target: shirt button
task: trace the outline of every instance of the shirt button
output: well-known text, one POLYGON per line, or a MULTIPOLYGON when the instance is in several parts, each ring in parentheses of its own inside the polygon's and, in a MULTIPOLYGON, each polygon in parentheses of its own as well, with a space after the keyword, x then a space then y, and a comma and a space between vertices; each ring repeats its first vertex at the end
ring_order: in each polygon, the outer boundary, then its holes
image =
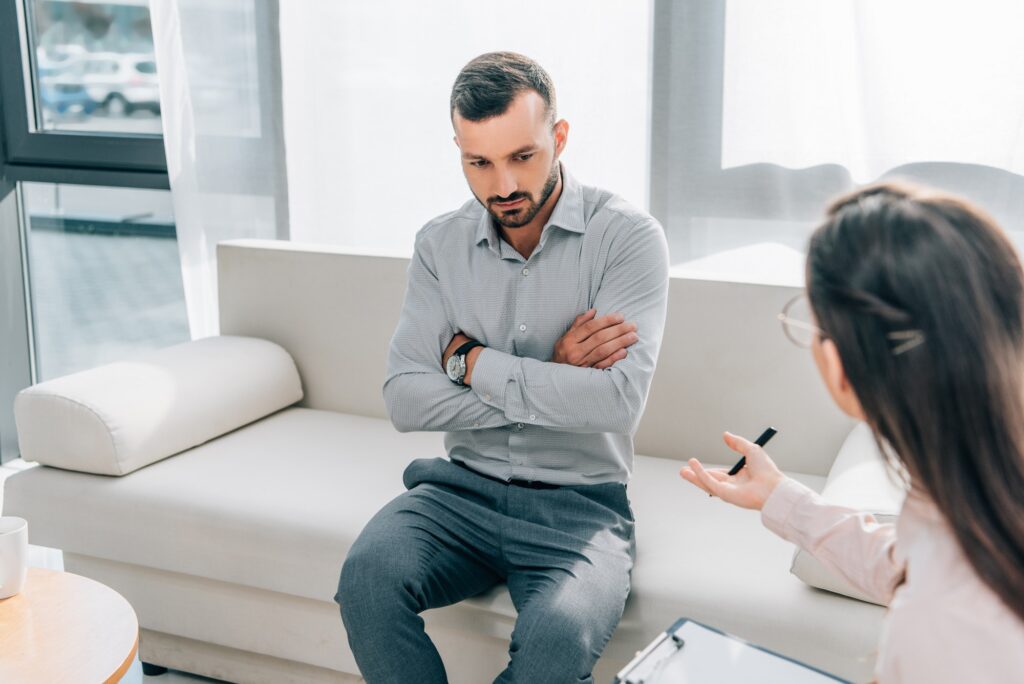
POLYGON ((535 421, 536 419, 536 415, 532 414, 529 416, 529 420, 531 421, 535 421))
POLYGON ((524 268, 522 271, 523 276, 528 276, 530 272, 529 268, 524 268))
POLYGON ((528 327, 524 324, 522 324, 519 326, 519 330, 522 332, 526 332, 527 328, 528 327))
POLYGON ((486 401, 490 401, 491 399, 491 395, 487 394, 484 395, 484 400, 486 401))
POLYGON ((524 424, 522 423, 518 423, 516 427, 517 427, 517 430, 521 430, 524 428, 524 424))

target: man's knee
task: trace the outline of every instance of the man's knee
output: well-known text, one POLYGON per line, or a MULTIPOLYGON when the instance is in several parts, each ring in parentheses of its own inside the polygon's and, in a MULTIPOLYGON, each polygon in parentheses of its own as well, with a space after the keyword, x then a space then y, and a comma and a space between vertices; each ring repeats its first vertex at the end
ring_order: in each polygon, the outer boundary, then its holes
POLYGON ((514 665, 515 681, 563 681, 567 682, 586 681, 618 621, 617 616, 608 615, 606 611, 560 610, 552 606, 542 610, 535 610, 526 618, 527 624, 523 623, 524 616, 520 616, 510 653, 514 665))
POLYGON ((406 555, 389 548, 387 544, 357 543, 350 551, 341 569, 335 600, 340 606, 343 617, 366 608, 379 612, 392 606, 397 607, 412 596, 411 584, 415 582, 415 573, 406 561, 406 555))

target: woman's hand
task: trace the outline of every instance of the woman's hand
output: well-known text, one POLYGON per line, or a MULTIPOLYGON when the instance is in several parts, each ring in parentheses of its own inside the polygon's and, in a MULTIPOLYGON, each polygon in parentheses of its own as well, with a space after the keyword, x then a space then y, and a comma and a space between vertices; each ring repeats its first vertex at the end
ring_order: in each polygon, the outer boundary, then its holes
POLYGON ((761 447, 739 436, 727 432, 723 434, 725 443, 734 451, 746 457, 746 464, 735 476, 729 476, 725 469, 705 469, 697 459, 689 459, 689 465, 681 469, 680 474, 684 479, 701 488, 706 492, 727 502, 744 508, 760 510, 769 496, 778 484, 786 477, 761 447))

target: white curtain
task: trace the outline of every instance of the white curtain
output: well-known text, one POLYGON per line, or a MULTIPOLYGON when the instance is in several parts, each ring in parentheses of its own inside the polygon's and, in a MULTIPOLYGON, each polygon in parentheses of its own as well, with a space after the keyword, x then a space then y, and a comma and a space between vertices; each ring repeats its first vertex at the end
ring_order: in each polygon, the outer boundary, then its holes
POLYGON ((217 334, 216 244, 225 239, 287 237, 287 175, 283 152, 276 2, 269 0, 151 0, 151 13, 159 79, 165 145, 190 330, 193 339, 217 334))
POLYGON ((805 242, 829 198, 862 182, 895 174, 969 195, 1024 242, 1024 54, 1016 34, 1024 22, 1024 3, 855 0, 559 0, 463 0, 340 2, 253 0, 151 0, 169 168, 192 336, 216 332, 215 243, 237 237, 274 237, 341 245, 364 252, 410 254, 414 233, 429 219, 471 198, 462 176, 448 116, 448 95, 456 74, 469 59, 488 50, 516 50, 532 56, 550 71, 558 88, 559 111, 572 125, 564 161, 581 181, 606 187, 653 213, 665 226, 677 272, 698 277, 799 283, 805 242))
POLYGON ((650 2, 629 0, 526 0, 517 3, 471 0, 276 3, 271 0, 151 0, 167 153, 192 337, 211 335, 217 330, 215 244, 221 240, 243 237, 289 237, 295 240, 344 245, 359 250, 410 255, 415 232, 432 217, 460 206, 470 195, 461 174, 448 115, 449 89, 461 66, 480 53, 499 49, 516 50, 534 57, 551 72, 558 89, 560 112, 572 125, 566 163, 582 181, 612 188, 642 207, 647 201, 650 2))
POLYGON ((800 284, 806 243, 830 199, 865 182, 899 177, 965 195, 992 213, 1020 247, 1024 242, 1024 167, 1021 126, 1024 121, 1024 49, 1017 33, 1024 24, 1024 4, 1010 1, 834 0, 658 0, 655 5, 654 76, 652 91, 651 210, 666 228, 676 274, 711 279, 800 284))
POLYGON ((858 182, 869 181, 896 167, 917 162, 967 163, 1024 173, 1024 3, 999 0, 950 1, 946 0, 788 0, 784 2, 730 0, 726 6, 722 164, 725 169, 767 161, 792 169, 833 163, 845 167, 858 182))
POLYGON ((552 75, 557 91, 559 114, 570 122, 569 142, 563 160, 580 181, 610 188, 639 206, 647 206, 650 56, 650 2, 632 0, 522 0, 516 3, 474 0, 376 0, 372 2, 281 2, 280 29, 292 240, 337 243, 365 251, 410 254, 415 233, 429 219, 456 208, 471 197, 463 176, 449 118, 449 94, 457 73, 471 58, 488 51, 513 50, 534 58, 552 75))

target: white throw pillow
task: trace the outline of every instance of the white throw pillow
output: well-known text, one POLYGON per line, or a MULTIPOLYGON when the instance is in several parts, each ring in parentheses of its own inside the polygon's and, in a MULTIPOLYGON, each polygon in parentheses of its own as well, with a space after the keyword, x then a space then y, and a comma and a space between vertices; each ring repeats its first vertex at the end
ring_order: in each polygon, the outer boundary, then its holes
MULTIPOLYGON (((821 495, 826 502, 872 513, 879 522, 893 522, 897 518, 906 492, 891 479, 870 429, 866 424, 862 423, 853 429, 843 444, 834 462, 821 495)), ((828 570, 809 553, 797 548, 790 571, 808 585, 868 602, 877 603, 828 570)))
POLYGON ((47 381, 24 390, 16 397, 14 410, 22 459, 71 470, 108 475, 122 475, 210 440, 299 401, 304 396, 298 371, 290 355, 280 346, 262 339, 224 336, 212 337, 165 348, 130 361, 118 362, 47 381))

